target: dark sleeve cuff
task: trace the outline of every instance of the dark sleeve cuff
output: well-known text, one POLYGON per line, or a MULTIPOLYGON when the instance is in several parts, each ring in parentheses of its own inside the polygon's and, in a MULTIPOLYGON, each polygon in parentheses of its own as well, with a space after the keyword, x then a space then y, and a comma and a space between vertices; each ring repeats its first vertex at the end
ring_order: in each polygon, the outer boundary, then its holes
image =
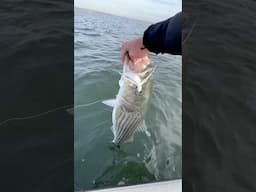
POLYGON ((157 54, 160 53, 168 53, 177 55, 181 55, 181 13, 179 13, 174 16, 166 20, 152 25, 148 27, 143 36, 143 45, 151 52, 153 52, 157 54))
POLYGON ((148 27, 143 36, 143 45, 151 52, 153 52, 157 54, 159 53, 163 53, 164 51, 164 46, 165 36, 166 30, 168 26, 168 20, 162 22, 154 24, 148 27))

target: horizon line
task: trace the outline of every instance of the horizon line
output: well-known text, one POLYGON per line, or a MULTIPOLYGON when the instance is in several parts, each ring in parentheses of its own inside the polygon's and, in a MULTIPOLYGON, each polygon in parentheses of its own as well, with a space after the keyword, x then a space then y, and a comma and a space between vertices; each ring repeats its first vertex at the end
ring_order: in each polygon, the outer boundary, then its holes
POLYGON ((87 8, 74 6, 74 9, 79 9, 92 11, 105 14, 115 16, 126 18, 135 20, 150 23, 148 24, 152 24, 160 21, 161 20, 157 21, 151 21, 147 20, 139 19, 132 17, 121 15, 116 14, 102 11, 90 8, 87 8))

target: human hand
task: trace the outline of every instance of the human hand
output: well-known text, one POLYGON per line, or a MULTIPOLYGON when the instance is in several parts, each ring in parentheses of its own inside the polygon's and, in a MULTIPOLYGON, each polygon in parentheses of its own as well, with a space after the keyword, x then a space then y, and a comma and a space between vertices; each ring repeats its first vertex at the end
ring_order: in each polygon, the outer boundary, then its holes
POLYGON ((149 53, 148 49, 144 48, 143 42, 143 38, 141 37, 140 37, 133 40, 127 41, 123 43, 121 51, 121 59, 123 64, 125 60, 125 56, 128 51, 130 58, 131 62, 135 65, 140 61, 140 59, 147 57, 148 53, 149 53))
POLYGON ((150 59, 146 56, 142 58, 141 58, 136 61, 136 64, 135 64, 130 60, 128 63, 128 65, 130 69, 131 70, 136 73, 139 73, 144 71, 148 64, 149 65, 151 63, 150 59))

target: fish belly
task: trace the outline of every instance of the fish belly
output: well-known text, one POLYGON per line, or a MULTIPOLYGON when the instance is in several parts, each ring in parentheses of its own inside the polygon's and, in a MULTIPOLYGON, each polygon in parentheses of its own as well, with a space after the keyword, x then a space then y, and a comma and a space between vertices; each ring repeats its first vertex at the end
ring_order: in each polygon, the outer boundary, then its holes
POLYGON ((132 138, 135 132, 142 126, 144 119, 144 107, 145 101, 142 100, 146 99, 139 96, 133 95, 136 91, 132 90, 133 93, 127 93, 126 91, 126 96, 122 97, 120 93, 120 96, 119 101, 114 110, 113 111, 113 128, 114 138, 112 142, 117 145, 126 141, 132 138), (126 97, 129 96, 129 98, 126 97))

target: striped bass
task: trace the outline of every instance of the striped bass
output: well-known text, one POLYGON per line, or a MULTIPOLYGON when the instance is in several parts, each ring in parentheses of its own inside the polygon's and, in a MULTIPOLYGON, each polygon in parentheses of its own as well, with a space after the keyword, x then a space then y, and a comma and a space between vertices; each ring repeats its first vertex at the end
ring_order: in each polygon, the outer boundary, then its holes
MULTIPOLYGON (((136 131, 144 131, 148 136, 149 133, 146 128, 144 117, 151 92, 151 79, 153 71, 152 64, 146 64, 142 72, 136 72, 132 71, 129 67, 129 59, 127 55, 125 61, 123 68, 123 72, 119 81, 119 90, 116 99, 108 100, 102 102, 109 106, 113 107, 112 118, 112 122, 113 124, 111 128, 114 136, 113 142, 115 145, 119 145, 124 142, 133 140, 133 136, 136 131)), ((149 61, 148 57, 146 61, 149 61)))

